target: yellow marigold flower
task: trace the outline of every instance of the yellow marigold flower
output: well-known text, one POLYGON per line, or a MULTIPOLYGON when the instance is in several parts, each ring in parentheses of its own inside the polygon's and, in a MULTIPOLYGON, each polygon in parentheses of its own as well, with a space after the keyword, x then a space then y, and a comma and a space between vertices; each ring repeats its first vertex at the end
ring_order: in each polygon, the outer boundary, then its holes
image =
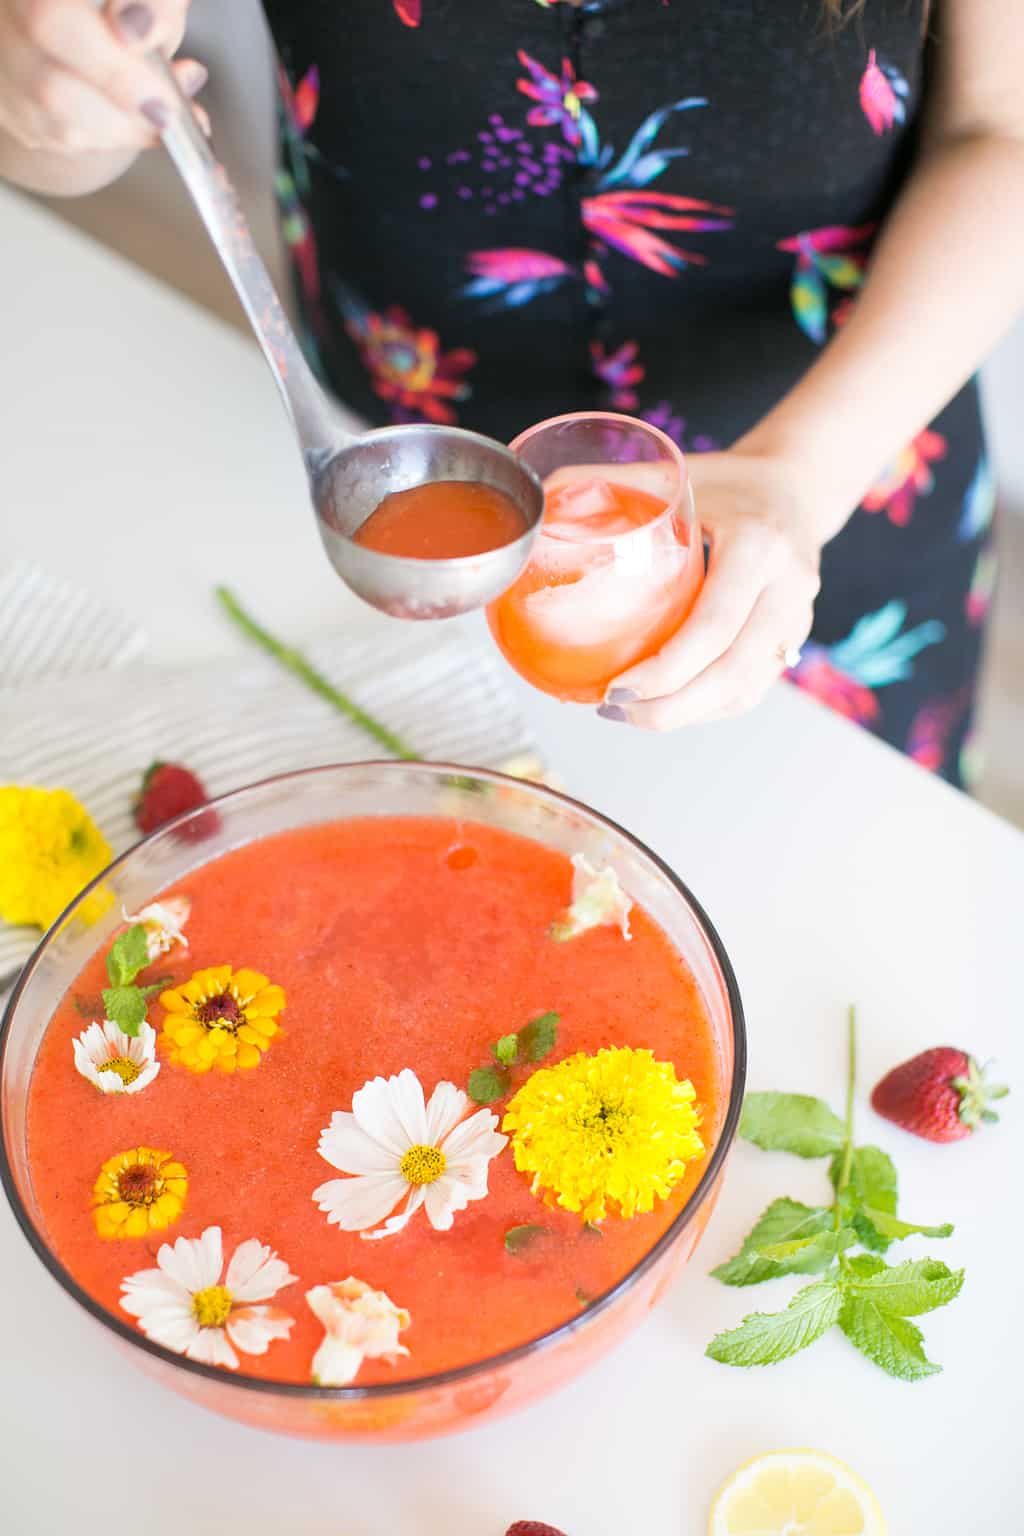
POLYGON ((284 989, 269 983, 266 976, 247 968, 234 972, 229 964, 198 970, 185 985, 162 992, 159 1001, 166 1011, 161 1038, 169 1048, 170 1061, 200 1074, 215 1068, 226 1073, 256 1067, 278 1029, 277 1016, 285 1006, 284 989))
POLYGON ((542 1194, 546 1202, 581 1214, 586 1222, 600 1222, 608 1213, 608 1202, 613 1202, 623 1218, 653 1209, 655 1198, 664 1198, 685 1175, 687 1163, 704 1155, 692 1082, 678 1079, 672 1063, 656 1061, 649 1049, 605 1048, 592 1055, 580 1053, 533 1073, 510 1101, 501 1129, 511 1135, 515 1166, 533 1177, 532 1192, 542 1194))
MULTIPOLYGON (((112 850, 85 809, 68 790, 0 785, 0 918, 10 923, 47 928, 91 880, 112 860, 112 850)), ((83 915, 89 922, 99 916, 110 901, 109 893, 96 892, 83 907, 83 915)))
POLYGON ((187 1172, 183 1165, 173 1160, 171 1153, 146 1147, 138 1147, 117 1154, 105 1161, 93 1189, 92 1206, 97 1232, 101 1238, 110 1239, 145 1237, 151 1230, 163 1230, 177 1220, 184 1206, 188 1185, 187 1172))

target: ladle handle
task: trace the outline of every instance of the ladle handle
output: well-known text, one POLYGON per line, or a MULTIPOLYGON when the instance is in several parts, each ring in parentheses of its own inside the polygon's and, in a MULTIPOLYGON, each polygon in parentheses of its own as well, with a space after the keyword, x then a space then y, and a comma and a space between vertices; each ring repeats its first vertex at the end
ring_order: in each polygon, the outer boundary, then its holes
POLYGON ((315 468, 319 456, 338 449, 342 441, 335 412, 309 367, 257 248, 233 185, 196 122, 191 105, 162 55, 154 54, 150 57, 180 104, 162 134, 162 142, 182 178, 240 300, 279 389, 300 442, 308 469, 315 468))

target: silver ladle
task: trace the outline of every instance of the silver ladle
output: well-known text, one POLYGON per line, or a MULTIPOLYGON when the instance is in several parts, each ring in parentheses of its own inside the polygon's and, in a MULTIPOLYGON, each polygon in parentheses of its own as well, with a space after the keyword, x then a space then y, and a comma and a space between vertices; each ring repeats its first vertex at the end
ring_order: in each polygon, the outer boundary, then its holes
POLYGON ((319 530, 327 556, 343 581, 367 602, 389 614, 409 619, 434 619, 457 615, 486 605, 513 584, 528 561, 544 507, 540 480, 505 446, 485 436, 457 428, 416 424, 377 429, 356 437, 343 427, 338 409, 313 376, 258 252, 231 181, 196 123, 191 107, 162 56, 152 60, 180 104, 162 134, 162 141, 183 180, 244 309, 283 399, 302 453, 319 530), (508 494, 523 514, 525 532, 514 542, 478 555, 436 560, 388 555, 356 543, 353 536, 387 494, 437 480, 480 481, 508 494))

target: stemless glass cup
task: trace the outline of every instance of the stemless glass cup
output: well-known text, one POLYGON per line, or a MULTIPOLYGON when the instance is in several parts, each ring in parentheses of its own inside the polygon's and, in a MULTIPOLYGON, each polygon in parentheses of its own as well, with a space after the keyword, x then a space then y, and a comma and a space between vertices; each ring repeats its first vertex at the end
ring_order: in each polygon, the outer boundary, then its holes
MULTIPOLYGON (((610 821, 552 791, 487 772, 429 764, 360 763, 308 770, 265 781, 215 801, 216 822, 206 806, 162 828, 124 854, 88 888, 48 933, 25 968, 8 1004, 0 1035, 0 1174, 16 1218, 41 1262, 64 1290, 104 1329, 107 1337, 157 1380, 207 1408, 271 1430, 322 1438, 394 1441, 429 1437, 468 1428, 526 1404, 565 1382, 602 1355, 643 1318, 691 1254, 711 1212, 740 1115, 746 1062, 745 1028, 735 978, 723 946, 702 909, 675 874, 634 838, 610 821), (29 1083, 42 1036, 57 1005, 91 954, 109 943, 122 910, 137 911, 160 892, 221 853, 284 831, 336 820, 380 816, 457 818, 461 842, 471 842, 474 823, 503 829, 614 868, 628 892, 659 923, 696 978, 710 1020, 719 1059, 719 1106, 713 1121, 702 1126, 709 1149, 707 1163, 692 1196, 657 1242, 617 1284, 563 1324, 500 1354, 428 1376, 378 1384, 332 1388, 270 1381, 191 1361, 147 1339, 128 1318, 109 1312, 80 1286, 53 1249, 33 1187, 26 1123, 29 1083), (79 919, 83 902, 100 883, 114 899, 91 927, 79 919), (202 826, 202 840, 188 841, 187 828, 202 826)), ((54 1389, 61 1387, 58 1367, 54 1364, 54 1389)))
POLYGON ((492 635, 509 664, 533 686, 558 698, 591 704, 600 702, 615 676, 654 653, 678 630, 692 607, 704 575, 703 548, 683 453, 664 433, 643 421, 611 413, 576 413, 543 421, 520 435, 510 447, 542 479, 547 494, 544 518, 525 572, 486 610, 492 635), (572 484, 599 509, 602 483, 647 492, 664 505, 649 520, 620 532, 590 534, 570 522, 552 519, 552 495, 572 484))

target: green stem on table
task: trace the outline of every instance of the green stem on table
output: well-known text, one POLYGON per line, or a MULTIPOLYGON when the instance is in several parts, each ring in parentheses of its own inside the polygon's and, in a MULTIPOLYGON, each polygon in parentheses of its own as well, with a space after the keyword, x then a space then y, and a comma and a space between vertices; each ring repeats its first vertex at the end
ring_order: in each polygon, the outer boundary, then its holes
MULTIPOLYGON (((835 1187, 836 1191, 834 1224, 837 1233, 842 1225, 841 1196, 849 1182, 854 1148, 853 1130, 854 1126, 854 1107, 857 1063, 856 1032, 857 1017, 855 1005, 850 1005, 848 1012, 847 1094, 845 1112, 843 1157, 835 1187)), ((841 1253, 839 1259, 841 1268, 846 1269, 846 1255, 841 1253)))
POLYGON ((228 588, 219 585, 215 590, 218 602, 235 624, 278 662, 395 757, 407 761, 420 761, 419 754, 400 738, 331 684, 299 651, 286 646, 255 621, 244 609, 228 588))

